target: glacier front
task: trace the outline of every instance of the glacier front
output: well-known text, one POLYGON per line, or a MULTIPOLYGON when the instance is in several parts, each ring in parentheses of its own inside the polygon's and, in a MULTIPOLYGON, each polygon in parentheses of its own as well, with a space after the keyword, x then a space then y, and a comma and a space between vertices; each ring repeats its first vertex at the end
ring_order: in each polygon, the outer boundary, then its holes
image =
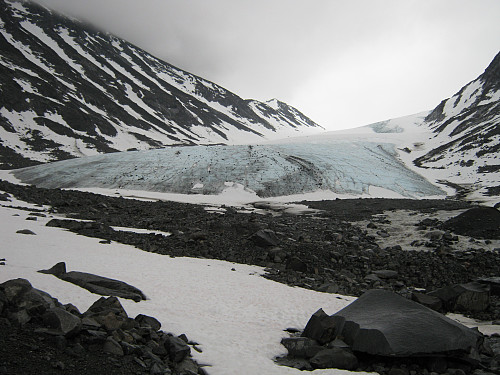
POLYGON ((14 172, 15 177, 24 182, 47 188, 89 188, 94 187, 191 194, 219 194, 231 183, 242 184, 245 189, 253 191, 261 198, 314 192, 319 190, 330 191, 341 195, 367 196, 372 188, 381 188, 409 198, 419 198, 446 194, 441 189, 410 169, 400 160, 394 143, 329 139, 315 142, 238 146, 205 146, 173 147, 154 150, 113 153, 68 160, 21 169, 14 172))

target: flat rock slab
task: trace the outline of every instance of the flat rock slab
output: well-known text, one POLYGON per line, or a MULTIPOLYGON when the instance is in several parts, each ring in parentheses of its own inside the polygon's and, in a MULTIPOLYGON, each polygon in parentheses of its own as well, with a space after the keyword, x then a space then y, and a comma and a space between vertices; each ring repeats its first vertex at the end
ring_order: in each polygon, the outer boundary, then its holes
POLYGON ((454 352, 464 354, 469 353, 472 348, 477 349, 482 335, 478 332, 456 322, 439 313, 417 303, 385 290, 370 290, 349 305, 332 316, 344 319, 341 335, 346 343, 355 351, 376 355, 405 357, 454 352))
POLYGON ((147 299, 143 292, 137 288, 122 281, 108 278, 101 276, 88 273, 75 271, 65 272, 65 264, 62 262, 57 264, 48 270, 41 270, 37 272, 51 274, 65 281, 72 283, 90 291, 90 292, 105 296, 114 296, 133 300, 137 302, 147 299))

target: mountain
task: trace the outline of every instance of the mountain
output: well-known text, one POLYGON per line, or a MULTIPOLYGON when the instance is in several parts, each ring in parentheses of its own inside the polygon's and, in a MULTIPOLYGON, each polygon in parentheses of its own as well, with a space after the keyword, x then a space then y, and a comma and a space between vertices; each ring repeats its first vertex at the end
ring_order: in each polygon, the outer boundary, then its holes
MULTIPOLYGON (((458 194, 462 198, 492 204, 497 204, 500 180, 498 152, 499 138, 499 54, 479 78, 469 83, 454 96, 441 102, 434 110, 381 122, 354 129, 279 140, 264 144, 243 146, 199 146, 99 155, 47 164, 14 171, 14 175, 22 181, 44 187, 91 188, 123 189, 190 194, 206 194, 245 193, 247 199, 254 200, 270 197, 309 193, 316 193, 315 198, 328 199, 339 197, 394 197, 425 198, 458 194)), ((282 104, 274 99, 268 106, 281 109, 282 104)))
POLYGON ((466 85, 457 93, 450 98, 443 100, 426 118, 422 125, 432 130, 432 135, 425 140, 426 146, 418 145, 414 164, 420 168, 427 169, 434 173, 441 183, 450 185, 463 195, 482 196, 500 196, 500 52, 479 77, 466 85))
POLYGON ((254 100, 245 100, 220 86, 162 61, 126 41, 55 13, 30 1, 0 0, 0 163, 5 168, 18 167, 56 160, 134 149, 148 149, 174 145, 251 143, 317 131, 323 129, 295 108, 275 99, 265 103, 254 100))

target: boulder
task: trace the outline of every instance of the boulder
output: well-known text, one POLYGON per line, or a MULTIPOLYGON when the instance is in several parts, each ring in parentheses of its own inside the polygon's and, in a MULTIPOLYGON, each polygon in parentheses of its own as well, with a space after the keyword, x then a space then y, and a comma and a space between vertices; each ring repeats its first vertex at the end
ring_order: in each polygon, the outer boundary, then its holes
POLYGON ((285 268, 290 269, 298 272, 302 272, 306 273, 308 269, 308 267, 306 263, 299 258, 297 257, 291 257, 288 261, 285 268))
POLYGON ((302 358, 298 357, 292 357, 287 356, 283 357, 280 357, 275 359, 276 363, 282 366, 285 366, 295 368, 299 370, 305 370, 309 371, 313 370, 313 368, 307 359, 302 358))
POLYGON ((491 207, 483 207, 479 206, 468 210, 448 220, 442 224, 442 228, 448 230, 452 231, 457 234, 469 236, 476 238, 495 239, 500 239, 500 212, 498 209, 491 207))
POLYGON ((65 262, 60 262, 56 264, 49 269, 45 270, 39 270, 38 272, 47 274, 51 274, 57 277, 59 277, 64 274, 66 273, 66 267, 65 262))
POLYGON ((303 337, 306 337, 316 341, 323 345, 335 339, 335 338, 339 333, 339 321, 342 321, 342 319, 337 317, 332 316, 328 316, 321 308, 312 315, 305 328, 302 334, 303 337))
POLYGON ((82 324, 80 318, 68 312, 63 308, 59 307, 55 307, 45 312, 45 313, 42 317, 44 324, 53 330, 50 333, 58 334, 66 336, 72 335, 78 332, 81 328, 82 324))
POLYGON ((117 297, 110 297, 106 298, 102 297, 92 304, 84 314, 86 316, 90 316, 95 315, 101 313, 113 312, 114 314, 119 315, 125 318, 127 317, 127 314, 117 297))
POLYGON ((421 304, 431 309, 436 311, 440 311, 442 308, 443 303, 442 303, 441 299, 435 296, 413 291, 411 295, 411 299, 416 302, 421 304))
POLYGON ((66 266, 64 262, 60 262, 47 270, 41 270, 37 272, 51 274, 65 281, 70 282, 88 290, 93 293, 108 296, 115 296, 128 299, 133 299, 136 303, 147 298, 140 289, 121 281, 88 273, 75 271, 66 272, 66 266))
POLYGON ((118 356, 123 356, 124 352, 120 344, 113 339, 112 337, 108 337, 105 342, 103 346, 103 350, 104 352, 118 356))
POLYGON ((458 284, 451 286, 447 286, 428 293, 429 296, 433 296, 438 298, 442 301, 444 308, 448 311, 473 311, 477 312, 486 310, 490 302, 490 285, 475 282, 464 284, 458 284))
POLYGON ((28 313, 32 316, 41 315, 47 310, 54 308, 60 305, 57 299, 53 298, 47 293, 38 289, 32 288, 21 295, 17 300, 16 304, 17 308, 26 309, 28 313))
POLYGON ((93 319, 109 332, 121 329, 125 322, 125 318, 110 311, 106 312, 103 312, 93 316, 93 319))
POLYGON ((2 313, 4 308, 7 304, 7 299, 4 292, 1 289, 0 291, 0 316, 2 313))
POLYGON ((468 328, 450 319, 439 313, 417 303, 385 290, 369 290, 352 303, 332 316, 342 320, 341 324, 341 335, 354 352, 360 352, 374 355, 407 357, 438 354, 449 352, 464 355, 477 349, 482 337, 479 332, 468 328))
POLYGON ((324 349, 324 347, 320 345, 314 340, 307 337, 289 337, 281 339, 281 344, 288 350, 288 354, 293 357, 310 358, 317 354, 320 351, 324 349))
POLYGON ((261 247, 273 247, 278 246, 279 242, 279 241, 274 231, 268 229, 264 229, 258 231, 251 236, 252 241, 257 245, 261 247))
POLYGON ((349 370, 355 370, 358 366, 358 360, 354 354, 350 350, 336 347, 331 349, 324 349, 311 358, 309 361, 314 368, 322 369, 329 368, 335 368, 349 370))
POLYGON ((173 336, 168 336, 166 341, 165 346, 169 354, 171 360, 176 363, 181 362, 184 358, 190 354, 190 347, 181 339, 177 337, 173 336))
POLYGON ((134 300, 134 301, 138 302, 146 299, 146 296, 138 289, 126 283, 121 281, 83 272, 72 271, 64 274, 60 277, 62 280, 70 282, 88 290, 93 293, 110 296, 115 296, 134 300))
MULTIPOLYGON (((176 367, 176 371, 180 374, 191 375, 195 375, 199 374, 199 367, 197 363, 193 360, 190 358, 185 358, 179 363, 178 363, 176 367)), ((164 374, 166 373, 161 373, 164 374)))
POLYGON ((16 233, 21 234, 31 235, 35 235, 37 234, 32 231, 28 229, 22 229, 17 231, 16 232, 16 233))
POLYGON ((2 290, 8 303, 14 303, 15 300, 21 296, 26 292, 32 288, 31 283, 25 279, 19 278, 17 279, 12 279, 0 284, 0 290, 2 290))
POLYGON ((140 325, 141 326, 146 326, 150 327, 155 331, 156 331, 160 330, 161 326, 161 324, 156 318, 149 316, 141 314, 138 314, 135 319, 140 325))
POLYGON ((398 276, 398 272, 393 270, 375 270, 377 271, 373 271, 373 274, 382 279, 392 279, 397 277, 398 276))
POLYGON ((479 283, 489 285, 490 287, 490 294, 500 296, 500 277, 496 276, 498 277, 492 277, 482 278, 478 280, 479 283))

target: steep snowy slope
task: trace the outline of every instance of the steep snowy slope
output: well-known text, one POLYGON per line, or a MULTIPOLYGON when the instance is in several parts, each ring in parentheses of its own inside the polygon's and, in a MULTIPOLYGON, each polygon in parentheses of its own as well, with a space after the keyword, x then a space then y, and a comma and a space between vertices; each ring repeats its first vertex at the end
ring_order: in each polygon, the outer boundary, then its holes
POLYGON ((462 88, 459 92, 450 98, 443 101, 427 116, 422 126, 427 127, 433 131, 432 136, 423 142, 413 155, 415 165, 428 171, 423 171, 436 179, 457 189, 459 193, 474 199, 482 199, 500 195, 500 52, 490 64, 482 75, 462 88))
POLYGON ((249 143, 323 130, 319 126, 296 109, 276 100, 264 103, 253 100, 245 100, 217 85, 166 63, 125 41, 54 13, 28 1, 0 0, 0 164, 4 167, 18 167, 40 162, 132 149, 148 149, 172 145, 219 144, 249 143))

